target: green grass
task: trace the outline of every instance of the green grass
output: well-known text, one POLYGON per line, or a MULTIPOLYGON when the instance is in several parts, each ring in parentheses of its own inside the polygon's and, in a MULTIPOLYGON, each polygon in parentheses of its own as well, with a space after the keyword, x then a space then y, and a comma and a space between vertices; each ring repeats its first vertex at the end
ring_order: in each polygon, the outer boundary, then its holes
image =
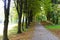
MULTIPOLYGON (((9 37, 13 35, 17 34, 17 25, 9 31, 8 34, 9 37)), ((0 36, 0 40, 4 39, 3 38, 3 36, 0 36)))
MULTIPOLYGON (((10 30, 8 34, 10 35, 8 36, 13 35, 17 34, 18 28, 17 24, 15 27, 10 30)), ((25 26, 25 24, 22 30, 22 28, 21 26, 21 31, 24 32, 26 32, 27 30, 25 26), (24 31, 23 30, 24 29, 24 31)))
POLYGON ((46 28, 49 29, 60 29, 60 25, 47 25, 46 28))
POLYGON ((14 28, 9 31, 9 35, 11 35, 12 33, 12 35, 17 33, 17 26, 14 27, 14 28))

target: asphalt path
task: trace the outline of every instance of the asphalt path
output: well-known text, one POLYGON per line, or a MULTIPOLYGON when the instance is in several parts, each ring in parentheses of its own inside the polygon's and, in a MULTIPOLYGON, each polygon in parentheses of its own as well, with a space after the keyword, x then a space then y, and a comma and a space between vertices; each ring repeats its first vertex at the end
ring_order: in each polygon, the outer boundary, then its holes
POLYGON ((36 23, 35 29, 33 35, 32 40, 59 40, 59 38, 57 37, 49 31, 42 26, 43 25, 37 24, 36 23))

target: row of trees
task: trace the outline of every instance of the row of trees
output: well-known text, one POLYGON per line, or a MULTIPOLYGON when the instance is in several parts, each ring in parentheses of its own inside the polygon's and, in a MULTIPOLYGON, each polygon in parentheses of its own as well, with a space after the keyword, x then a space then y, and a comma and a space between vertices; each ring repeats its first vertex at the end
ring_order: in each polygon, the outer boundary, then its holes
MULTIPOLYGON (((23 25, 25 25, 24 24, 24 18, 25 20, 26 18, 25 23, 26 28, 28 28, 30 23, 33 21, 33 18, 37 12, 40 12, 40 1, 38 0, 14 0, 15 7, 18 15, 18 30, 17 32, 18 34, 23 32, 21 30, 21 25, 23 25), (23 19, 23 24, 22 23, 21 21, 22 17, 23 13, 24 14, 23 19)), ((9 19, 10 7, 11 0, 4 0, 4 12, 5 16, 4 27, 3 36, 3 40, 9 40, 8 37, 8 33, 7 35, 8 31, 8 27, 9 19)), ((25 26, 22 26, 23 31, 24 30, 23 27, 25 26)))
MULTIPOLYGON (((14 0, 15 7, 18 15, 18 28, 16 29, 18 29, 17 33, 20 34, 18 33, 22 33, 21 28, 24 30, 24 25, 23 27, 24 23, 27 29, 29 27, 31 22, 33 22, 33 17, 34 19, 36 15, 41 12, 42 9, 42 7, 45 12, 45 14, 47 18, 47 20, 51 21, 51 19, 54 24, 55 20, 55 16, 53 16, 57 14, 55 13, 54 12, 55 9, 53 7, 57 8, 54 6, 56 4, 56 0, 14 0), (21 23, 22 17, 23 14, 23 21, 21 23), (24 21, 25 18, 25 23, 24 21), (41 4, 42 4, 42 5, 41 6, 41 4)), ((4 27, 3 36, 3 40, 9 40, 8 37, 7 33, 8 29, 9 18, 10 8, 10 4, 11 0, 4 0, 4 12, 5 16, 4 27)), ((56 22, 58 22, 58 19, 57 19, 56 18, 56 22)), ((58 15, 57 17, 58 18, 58 15)))
POLYGON ((58 0, 41 0, 41 3, 40 4, 43 4, 41 5, 42 8, 41 8, 41 11, 43 11, 43 13, 42 12, 40 12, 42 15, 41 16, 40 19, 42 19, 45 18, 46 19, 47 18, 48 21, 51 21, 52 23, 54 23, 54 24, 58 24, 58 19, 60 19, 58 18, 59 16, 58 10, 57 10, 58 8, 57 7, 58 7, 58 0), (45 18, 46 15, 46 18, 45 18), (44 16, 44 17, 43 16, 44 16), (43 18, 42 18, 43 17, 43 18))

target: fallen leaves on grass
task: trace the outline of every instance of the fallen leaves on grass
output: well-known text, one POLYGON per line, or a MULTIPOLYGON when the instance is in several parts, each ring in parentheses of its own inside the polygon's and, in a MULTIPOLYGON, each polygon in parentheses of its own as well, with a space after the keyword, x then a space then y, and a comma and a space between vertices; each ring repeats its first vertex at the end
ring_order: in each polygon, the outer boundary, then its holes
POLYGON ((13 40, 31 40, 32 38, 34 27, 33 28, 34 22, 29 29, 27 29, 29 30, 20 34, 13 35, 8 39, 13 40))
POLYGON ((50 31, 58 37, 60 38, 60 29, 55 30, 57 29, 49 29, 50 31))
POLYGON ((49 21, 43 21, 41 22, 40 22, 43 26, 48 25, 53 25, 53 23, 49 21))

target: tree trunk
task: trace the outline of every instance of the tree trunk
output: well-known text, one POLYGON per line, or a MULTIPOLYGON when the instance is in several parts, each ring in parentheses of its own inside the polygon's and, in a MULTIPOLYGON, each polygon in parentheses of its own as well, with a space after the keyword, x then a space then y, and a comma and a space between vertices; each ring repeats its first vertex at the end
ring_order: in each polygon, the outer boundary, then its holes
POLYGON ((7 29, 8 31, 8 25, 9 19, 8 21, 9 18, 7 13, 5 13, 5 17, 4 26, 3 36, 3 40, 8 40, 7 29))
POLYGON ((32 19, 31 20, 31 16, 32 12, 31 14, 29 10, 28 13, 28 26, 29 26, 32 19))
POLYGON ((27 0, 24 0, 24 13, 26 13, 26 21, 25 19, 26 24, 26 28, 28 28, 28 9, 27 0))
POLYGON ((27 23, 28 20, 26 15, 26 28, 28 28, 28 21, 27 23))
POLYGON ((33 20, 33 14, 31 9, 30 11, 30 15, 29 19, 30 17, 30 22, 34 21, 33 20))
POLYGON ((28 15, 28 27, 30 24, 30 17, 28 15))
POLYGON ((21 30, 21 16, 17 19, 19 19, 18 24, 18 33, 17 31, 18 35, 20 33, 22 33, 21 30))
POLYGON ((8 4, 6 5, 6 0, 4 1, 4 14, 5 14, 5 20, 4 20, 4 31, 3 31, 3 40, 10 40, 8 39, 8 35, 7 32, 8 32, 8 23, 9 23, 9 11, 10 11, 10 2, 11 0, 8 0, 8 4), (6 7, 6 6, 8 6, 6 7))
POLYGON ((24 15, 23 17, 22 28, 23 32, 24 30, 24 15))
POLYGON ((18 13, 18 20, 19 18, 18 23, 18 32, 16 33, 22 33, 21 30, 21 23, 22 11, 23 4, 22 0, 20 0, 20 13, 18 13))

